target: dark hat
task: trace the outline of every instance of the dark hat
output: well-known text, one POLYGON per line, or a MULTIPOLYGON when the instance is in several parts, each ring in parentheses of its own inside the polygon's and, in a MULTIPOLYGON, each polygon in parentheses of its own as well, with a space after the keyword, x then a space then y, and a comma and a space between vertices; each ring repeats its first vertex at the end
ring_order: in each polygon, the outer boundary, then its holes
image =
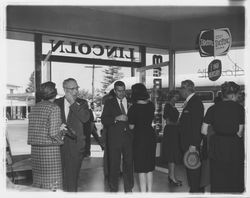
POLYGON ((187 150, 184 155, 183 162, 184 160, 184 165, 189 169, 196 169, 200 167, 201 165, 200 156, 199 158, 199 153, 197 152, 191 152, 188 150, 187 150))
POLYGON ((57 94, 57 89, 55 88, 56 84, 50 81, 46 82, 42 84, 41 85, 39 91, 38 89, 38 94, 40 98, 44 100, 48 100, 54 98, 57 94))

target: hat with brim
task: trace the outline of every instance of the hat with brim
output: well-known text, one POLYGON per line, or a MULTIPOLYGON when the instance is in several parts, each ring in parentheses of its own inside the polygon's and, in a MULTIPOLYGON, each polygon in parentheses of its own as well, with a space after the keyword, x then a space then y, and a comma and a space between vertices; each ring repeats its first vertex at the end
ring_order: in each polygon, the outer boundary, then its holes
POLYGON ((201 162, 199 157, 199 153, 197 152, 190 152, 189 150, 185 152, 183 160, 184 161, 184 165, 189 169, 196 169, 200 167, 201 166, 201 162))

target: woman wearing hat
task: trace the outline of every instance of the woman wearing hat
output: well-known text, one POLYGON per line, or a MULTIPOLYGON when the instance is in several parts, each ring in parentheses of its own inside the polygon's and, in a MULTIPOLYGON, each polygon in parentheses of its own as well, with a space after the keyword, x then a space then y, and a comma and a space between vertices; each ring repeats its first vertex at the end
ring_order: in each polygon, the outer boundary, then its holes
POLYGON ((178 91, 176 90, 171 90, 168 94, 168 102, 165 104, 163 117, 166 121, 166 125, 164 129, 164 134, 162 142, 162 160, 168 164, 169 175, 168 178, 170 185, 177 186, 181 186, 182 184, 181 180, 176 179, 175 172, 175 164, 180 164, 182 159, 180 148, 180 133, 177 124, 179 113, 176 107, 175 106, 175 102, 179 99, 180 95, 178 91))
POLYGON ((235 83, 231 81, 230 82, 226 82, 221 85, 221 89, 222 95, 223 100, 215 104, 208 109, 204 119, 204 122, 202 128, 202 134, 207 135, 208 131, 208 127, 211 126, 214 132, 210 137, 208 151, 209 149, 210 170, 210 174, 211 192, 225 192, 229 193, 236 192, 244 192, 244 142, 243 138, 244 126, 244 107, 237 102, 238 96, 240 90, 240 86, 235 83))
POLYGON ((131 97, 133 104, 128 111, 128 116, 129 126, 133 131, 134 136, 133 149, 134 166, 134 170, 139 176, 139 184, 141 192, 152 192, 152 187, 153 177, 152 172, 155 168, 155 163, 156 141, 156 135, 152 126, 152 122, 154 118, 154 114, 155 108, 153 103, 149 99, 149 95, 144 84, 139 83, 132 85, 132 90, 131 97))
POLYGON ((60 147, 63 143, 63 135, 60 131, 61 124, 60 109, 57 105, 53 103, 54 100, 57 94, 57 90, 55 87, 55 83, 51 82, 47 82, 40 85, 40 89, 37 94, 41 98, 41 102, 38 102, 32 109, 29 115, 28 136, 28 144, 31 145, 31 158, 32 162, 33 184, 34 187, 49 189, 54 190, 58 189, 62 189, 62 169, 61 162, 60 147))

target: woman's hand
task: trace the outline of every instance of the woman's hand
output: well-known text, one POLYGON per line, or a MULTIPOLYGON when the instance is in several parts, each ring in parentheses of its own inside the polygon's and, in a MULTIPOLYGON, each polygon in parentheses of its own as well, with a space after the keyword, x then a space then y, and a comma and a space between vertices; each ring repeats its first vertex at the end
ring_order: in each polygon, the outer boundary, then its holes
POLYGON ((129 124, 129 129, 132 130, 134 129, 135 125, 133 124, 129 124))

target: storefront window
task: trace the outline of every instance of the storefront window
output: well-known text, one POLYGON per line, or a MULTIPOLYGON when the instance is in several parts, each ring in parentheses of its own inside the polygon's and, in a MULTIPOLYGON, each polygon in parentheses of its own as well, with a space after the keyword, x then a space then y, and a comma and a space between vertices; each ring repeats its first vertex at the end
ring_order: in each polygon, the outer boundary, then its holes
POLYGON ((28 119, 28 115, 32 106, 35 104, 34 89, 35 84, 34 71, 34 42, 16 40, 6 39, 6 50, 7 48, 6 57, 6 98, 5 102, 6 122, 6 134, 10 144, 12 155, 19 155, 30 154, 30 147, 27 143, 28 119))

